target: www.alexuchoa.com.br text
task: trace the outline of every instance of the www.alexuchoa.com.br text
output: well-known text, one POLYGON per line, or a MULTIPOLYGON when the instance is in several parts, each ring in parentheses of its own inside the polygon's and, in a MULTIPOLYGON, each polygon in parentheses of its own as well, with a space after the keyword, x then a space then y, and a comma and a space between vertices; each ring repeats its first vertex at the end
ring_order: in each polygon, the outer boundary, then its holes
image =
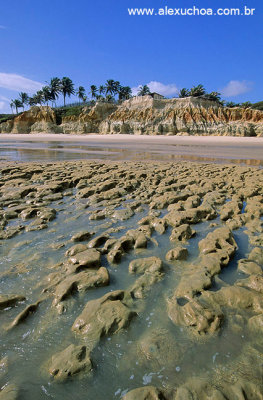
POLYGON ((219 8, 215 9, 207 8, 201 8, 194 6, 187 8, 173 8, 166 6, 165 7, 156 9, 157 8, 128 8, 128 14, 131 16, 251 16, 255 15, 255 8, 252 8, 245 6, 241 8, 219 8))

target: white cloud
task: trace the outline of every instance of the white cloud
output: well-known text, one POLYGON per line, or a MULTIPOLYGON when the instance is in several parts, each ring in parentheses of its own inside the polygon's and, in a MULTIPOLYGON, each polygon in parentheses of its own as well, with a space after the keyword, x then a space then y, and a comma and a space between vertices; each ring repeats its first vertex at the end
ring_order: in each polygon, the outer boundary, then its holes
POLYGON ((232 97, 237 96, 244 93, 249 92, 252 88, 252 83, 244 80, 245 81, 232 80, 222 89, 220 91, 221 94, 226 97, 232 97))
POLYGON ((7 97, 0 95, 0 100, 9 102, 10 101, 7 97))
POLYGON ((31 92, 42 89, 40 88, 44 85, 39 82, 31 80, 20 75, 9 73, 0 73, 0 87, 11 90, 18 91, 25 91, 31 92))
POLYGON ((4 109, 6 107, 6 103, 2 101, 0 101, 0 110, 4 109))
MULTIPOLYGON (((174 95, 178 93, 178 89, 176 85, 174 84, 164 84, 160 82, 154 81, 152 81, 148 83, 147 84, 151 92, 156 92, 164 96, 170 96, 174 95)), ((136 87, 132 88, 132 94, 135 95, 138 93, 140 85, 139 85, 136 87)))

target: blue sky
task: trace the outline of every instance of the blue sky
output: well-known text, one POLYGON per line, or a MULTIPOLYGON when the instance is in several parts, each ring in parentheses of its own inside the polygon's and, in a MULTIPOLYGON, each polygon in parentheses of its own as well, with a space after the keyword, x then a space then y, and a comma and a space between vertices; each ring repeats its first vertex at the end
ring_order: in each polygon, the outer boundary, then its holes
POLYGON ((263 100, 263 85, 262 81, 263 61, 263 0, 250 0, 248 6, 255 9, 254 16, 128 16, 127 7, 153 7, 157 9, 161 7, 182 8, 195 6, 201 8, 242 8, 246 3, 240 0, 215 1, 209 0, 95 0, 63 0, 14 0, 10 2, 3 0, 1 5, 0 20, 0 113, 9 112, 8 101, 17 97, 19 91, 35 92, 46 81, 55 76, 69 76, 77 86, 83 85, 87 90, 91 84, 100 85, 108 79, 114 79, 132 87, 151 83, 151 89, 172 97, 178 89, 202 83, 208 91, 221 91, 225 99, 238 102, 249 100, 254 102, 263 100))

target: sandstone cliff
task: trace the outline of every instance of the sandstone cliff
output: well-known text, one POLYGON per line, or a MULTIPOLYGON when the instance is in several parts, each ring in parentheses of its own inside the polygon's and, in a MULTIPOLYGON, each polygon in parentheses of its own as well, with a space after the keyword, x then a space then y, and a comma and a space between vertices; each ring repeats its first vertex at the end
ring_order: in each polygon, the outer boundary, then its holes
POLYGON ((79 116, 64 116, 59 122, 54 111, 49 107, 33 107, 15 118, 0 125, 0 133, 38 133, 42 132, 53 133, 86 134, 90 133, 109 134, 132 134, 139 135, 143 134, 150 135, 214 135, 237 136, 263 136, 263 111, 248 109, 223 107, 212 101, 190 97, 182 99, 155 100, 148 96, 131 98, 120 105, 105 103, 98 103, 93 107, 84 107, 79 116))

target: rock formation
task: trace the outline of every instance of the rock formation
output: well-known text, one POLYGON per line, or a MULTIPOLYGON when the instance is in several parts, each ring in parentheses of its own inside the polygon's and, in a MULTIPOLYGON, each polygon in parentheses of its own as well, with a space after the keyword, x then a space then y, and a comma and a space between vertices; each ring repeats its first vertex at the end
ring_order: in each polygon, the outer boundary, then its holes
POLYGON ((84 107, 79 115, 57 117, 55 112, 48 106, 34 107, 11 120, 0 124, 0 133, 51 133, 84 134, 92 133, 105 134, 164 135, 204 135, 237 136, 263 136, 263 112, 258 110, 238 108, 240 107, 231 108, 223 107, 215 102, 209 100, 191 97, 179 99, 178 98, 157 100, 149 96, 131 98, 120 105, 108 103, 97 103, 92 107, 84 107))

